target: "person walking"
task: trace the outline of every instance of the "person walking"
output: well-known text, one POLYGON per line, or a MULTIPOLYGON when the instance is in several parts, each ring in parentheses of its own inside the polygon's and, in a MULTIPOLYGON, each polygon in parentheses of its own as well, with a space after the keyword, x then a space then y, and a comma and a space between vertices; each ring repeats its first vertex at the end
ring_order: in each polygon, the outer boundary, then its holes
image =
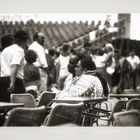
POLYGON ((133 49, 130 53, 130 54, 127 58, 127 59, 129 62, 132 68, 132 70, 130 74, 131 82, 132 80, 132 88, 135 89, 136 89, 137 85, 137 80, 138 72, 138 68, 137 70, 139 63, 140 65, 140 60, 138 56, 136 55, 134 50, 133 49))

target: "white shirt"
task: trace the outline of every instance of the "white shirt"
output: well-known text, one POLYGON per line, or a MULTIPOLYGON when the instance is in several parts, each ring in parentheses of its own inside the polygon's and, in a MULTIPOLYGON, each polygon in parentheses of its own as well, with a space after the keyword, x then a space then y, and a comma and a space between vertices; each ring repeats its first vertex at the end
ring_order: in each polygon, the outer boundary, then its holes
POLYGON ((137 66, 140 62, 140 61, 139 57, 135 55, 134 57, 129 56, 128 58, 127 56, 127 59, 131 65, 133 70, 135 70, 137 66))
POLYGON ((60 55, 58 59, 58 61, 60 64, 60 68, 59 77, 63 78, 64 77, 68 76, 69 72, 68 71, 68 66, 70 58, 70 55, 66 56, 64 56, 60 55))
POLYGON ((15 64, 19 65, 18 71, 17 74, 17 78, 23 79, 23 75, 24 59, 24 52, 23 48, 22 48, 16 44, 12 45, 4 49, 1 54, 1 77, 10 76, 11 76, 11 66, 15 64))
POLYGON ((44 49, 38 42, 34 41, 29 47, 28 49, 30 50, 34 50, 32 51, 36 52, 37 56, 37 60, 34 64, 36 65, 34 66, 41 67, 45 67, 43 68, 48 67, 47 61, 45 56, 45 52, 44 49))
POLYGON ((95 64, 97 68, 101 68, 105 66, 105 62, 106 54, 105 54, 101 56, 100 55, 96 55, 95 59, 94 60, 95 64))

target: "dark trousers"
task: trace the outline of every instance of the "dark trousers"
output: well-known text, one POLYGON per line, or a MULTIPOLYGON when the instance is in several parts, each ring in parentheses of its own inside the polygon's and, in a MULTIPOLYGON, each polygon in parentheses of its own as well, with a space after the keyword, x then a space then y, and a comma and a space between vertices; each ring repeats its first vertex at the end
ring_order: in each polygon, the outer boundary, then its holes
POLYGON ((135 70, 131 73, 130 77, 131 75, 132 84, 132 88, 135 89, 136 89, 137 85, 137 79, 138 73, 137 75, 137 70, 135 70))
MULTIPOLYGON (((8 87, 9 89, 10 81, 10 77, 0 77, 0 101, 5 102, 10 102, 10 94, 12 94, 7 91, 8 87)), ((18 78, 16 78, 15 87, 15 88, 14 92, 11 93, 25 93, 25 87, 23 82, 24 81, 18 78)))

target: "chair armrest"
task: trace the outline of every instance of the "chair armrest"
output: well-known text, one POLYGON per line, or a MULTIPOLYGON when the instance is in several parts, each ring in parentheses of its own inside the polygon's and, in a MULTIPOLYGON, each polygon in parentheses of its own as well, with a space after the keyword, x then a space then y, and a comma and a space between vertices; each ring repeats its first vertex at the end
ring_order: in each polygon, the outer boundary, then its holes
POLYGON ((82 114, 88 116, 89 117, 98 118, 99 119, 101 117, 108 117, 110 115, 106 114, 99 115, 95 114, 86 112, 82 112, 82 114))
POLYGON ((105 114, 110 115, 111 111, 109 110, 99 108, 95 107, 93 107, 92 110, 94 110, 100 113, 104 113, 105 114))

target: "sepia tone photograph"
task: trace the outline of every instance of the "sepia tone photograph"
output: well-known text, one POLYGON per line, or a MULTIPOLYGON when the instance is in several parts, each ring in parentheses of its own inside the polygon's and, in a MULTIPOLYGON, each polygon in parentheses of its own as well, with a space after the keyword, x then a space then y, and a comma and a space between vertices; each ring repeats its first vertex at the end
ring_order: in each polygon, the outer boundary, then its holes
POLYGON ((0 127, 21 127, 25 126, 28 127, 32 126, 37 127, 94 127, 105 127, 140 126, 140 41, 140 34, 139 30, 140 14, 138 13, 101 13, 79 14, 65 14, 17 13, 1 13, 0 16, 0 127))

